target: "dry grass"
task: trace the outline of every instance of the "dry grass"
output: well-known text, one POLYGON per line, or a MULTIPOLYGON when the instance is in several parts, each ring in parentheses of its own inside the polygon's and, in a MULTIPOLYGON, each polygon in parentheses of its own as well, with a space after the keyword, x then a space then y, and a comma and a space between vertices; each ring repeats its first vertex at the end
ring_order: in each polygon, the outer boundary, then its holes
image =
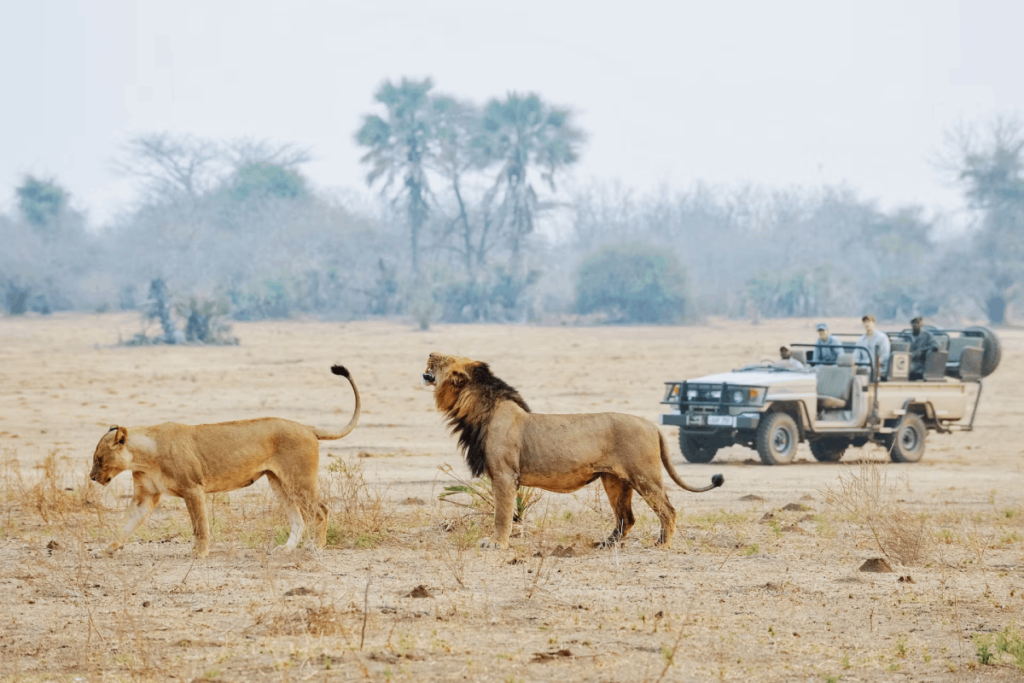
POLYGON ((822 493, 828 506, 838 513, 867 529, 878 548, 890 561, 907 566, 921 565, 926 559, 931 537, 932 522, 925 512, 913 512, 898 498, 896 486, 888 483, 886 470, 881 466, 867 463, 856 470, 850 468, 838 474, 835 484, 826 487, 822 493))
MULTIPOLYGON (((975 433, 930 439, 927 460, 913 466, 876 465, 875 473, 805 461, 780 469, 748 464, 749 451, 723 451, 726 487, 696 496, 668 487, 680 514, 673 549, 655 548, 658 520, 637 497, 635 526, 628 539, 604 550, 591 547, 611 530, 613 515, 600 484, 571 495, 544 494, 505 551, 481 550, 477 541, 492 533, 492 515, 438 501, 437 465, 448 460, 458 474, 463 466, 426 394, 415 394, 404 371, 418 367, 429 348, 485 349, 539 412, 618 410, 653 417, 659 382, 670 363, 686 376, 757 354, 752 340, 769 334, 791 339, 800 331, 769 320, 753 334, 730 327, 681 331, 692 338, 684 358, 679 352, 679 330, 502 328, 467 327, 421 335, 359 323, 342 330, 347 354, 380 360, 362 385, 367 410, 359 429, 346 441, 322 445, 322 495, 331 510, 329 549, 281 553, 288 524, 266 484, 208 498, 214 545, 209 559, 192 560, 189 518, 179 499, 166 498, 125 549, 113 558, 96 557, 120 522, 131 484, 124 476, 105 489, 84 479, 103 405, 138 416, 139 422, 194 421, 199 410, 217 420, 274 413, 328 425, 345 412, 331 383, 318 395, 308 389, 323 374, 323 348, 336 349, 338 326, 308 322, 240 327, 240 348, 95 350, 54 350, 67 372, 52 376, 26 360, 0 379, 8 399, 0 427, 0 680, 397 680, 862 680, 1014 680, 1022 597, 1019 577, 1024 555, 1024 502, 1015 443, 1020 402, 1010 383, 993 376, 975 433), (896 562, 917 562, 893 574, 859 574, 857 566, 883 549, 896 562), (281 381, 281 348, 305 360, 287 365, 290 380, 281 381), (551 349, 571 349, 571 362, 550 363, 551 349), (991 667, 980 663, 978 649, 987 643, 991 667), (817 494, 827 484, 834 496, 827 506, 817 494), (132 390, 103 383, 116 375, 132 390), (359 452, 390 454, 360 459, 359 452), (904 471, 913 487, 894 477, 904 471)), ((682 463, 673 444, 674 460, 686 480, 696 483, 716 469, 682 463)), ((1009 351, 1005 360, 1011 377, 1024 376, 1024 368, 1009 351)))

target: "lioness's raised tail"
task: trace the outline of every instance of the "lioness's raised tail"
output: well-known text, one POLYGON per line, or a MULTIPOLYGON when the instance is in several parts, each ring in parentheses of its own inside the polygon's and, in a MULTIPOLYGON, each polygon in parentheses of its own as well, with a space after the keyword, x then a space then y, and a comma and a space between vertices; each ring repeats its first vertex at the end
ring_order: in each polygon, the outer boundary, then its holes
POLYGON ((669 475, 676 484, 688 491, 698 493, 708 491, 721 486, 724 484, 724 477, 720 474, 713 475, 712 482, 708 487, 696 488, 689 485, 679 476, 671 462, 669 447, 666 439, 663 433, 659 432, 660 454, 663 465, 669 475))
POLYGON ((361 404, 359 390, 346 367, 339 365, 334 365, 331 369, 333 374, 342 376, 346 378, 352 387, 354 393, 355 403, 353 415, 347 425, 340 431, 335 432, 314 427, 310 427, 318 440, 333 440, 340 439, 348 435, 357 425, 361 410, 361 404))

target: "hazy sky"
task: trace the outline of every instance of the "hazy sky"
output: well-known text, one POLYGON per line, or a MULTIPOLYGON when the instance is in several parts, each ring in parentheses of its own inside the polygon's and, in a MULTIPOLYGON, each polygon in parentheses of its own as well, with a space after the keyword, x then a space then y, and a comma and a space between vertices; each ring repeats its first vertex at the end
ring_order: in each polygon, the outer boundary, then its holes
POLYGON ((126 140, 140 133, 164 130, 218 138, 250 136, 309 146, 316 158, 305 170, 319 187, 363 188, 363 173, 352 136, 383 78, 433 76, 440 90, 478 101, 513 90, 537 92, 554 103, 572 106, 591 137, 574 177, 617 180, 642 190, 662 185, 685 187, 697 180, 729 185, 750 182, 778 187, 844 182, 888 206, 911 203, 950 208, 959 204, 958 193, 932 163, 942 148, 944 133, 959 122, 984 122, 996 114, 1023 113, 1024 2, 825 2, 721 2, 399 1, 335 2, 178 0, 163 2, 0 0, 0 207, 11 208, 15 183, 26 173, 56 176, 95 220, 103 220, 135 196, 129 183, 112 172, 110 163, 126 140))

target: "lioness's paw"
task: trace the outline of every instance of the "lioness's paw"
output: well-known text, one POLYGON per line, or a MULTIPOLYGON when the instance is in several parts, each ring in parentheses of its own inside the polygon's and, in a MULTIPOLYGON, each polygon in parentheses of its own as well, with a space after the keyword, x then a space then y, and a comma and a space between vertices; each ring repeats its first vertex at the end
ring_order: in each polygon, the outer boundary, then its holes
POLYGON ((479 547, 482 549, 491 549, 498 550, 507 548, 507 543, 503 544, 497 541, 493 541, 488 537, 484 537, 479 543, 479 547))

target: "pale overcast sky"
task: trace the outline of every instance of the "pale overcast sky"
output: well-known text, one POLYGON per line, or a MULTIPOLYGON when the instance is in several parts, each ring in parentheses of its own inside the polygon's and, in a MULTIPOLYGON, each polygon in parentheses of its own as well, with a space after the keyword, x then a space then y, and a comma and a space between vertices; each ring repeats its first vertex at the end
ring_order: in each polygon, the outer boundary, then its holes
POLYGON ((591 138, 574 176, 612 180, 643 190, 662 185, 685 187, 698 180, 731 186, 749 182, 776 187, 844 182, 889 207, 906 203, 953 209, 959 195, 932 163, 942 147, 944 133, 959 122, 984 122, 996 114, 1023 113, 1024 2, 893 2, 764 1, 736 2, 385 1, 339 2, 177 0, 164 2, 0 0, 0 208, 13 206, 13 188, 25 172, 57 177, 95 220, 103 220, 134 197, 130 185, 112 172, 110 163, 126 140, 140 133, 164 130, 222 139, 249 135, 308 146, 316 157, 305 171, 322 188, 365 188, 352 136, 383 78, 433 76, 439 90, 481 102, 512 90, 537 92, 551 102, 571 106, 591 138))

